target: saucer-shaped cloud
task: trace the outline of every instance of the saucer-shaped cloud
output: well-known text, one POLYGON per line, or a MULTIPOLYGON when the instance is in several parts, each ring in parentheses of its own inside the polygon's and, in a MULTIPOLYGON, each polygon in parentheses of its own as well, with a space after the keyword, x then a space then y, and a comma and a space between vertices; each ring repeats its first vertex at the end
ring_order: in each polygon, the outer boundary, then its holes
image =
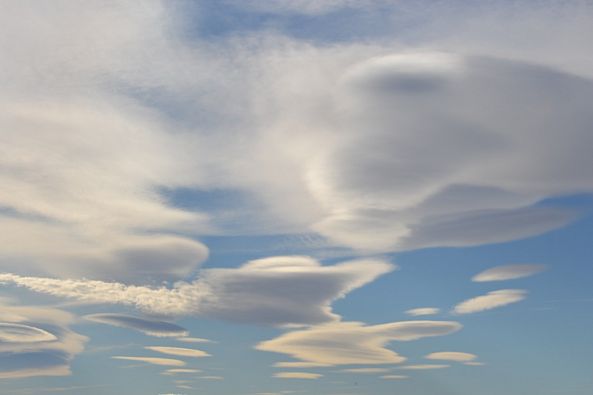
POLYGON ((441 309, 437 308, 430 307, 426 307, 424 308, 418 308, 407 310, 405 313, 412 316, 418 316, 435 315, 439 313, 441 309))
POLYGON ((51 333, 45 330, 27 325, 7 323, 0 323, 0 342, 7 343, 31 343, 52 341, 57 340, 57 337, 51 333))
POLYGON ((158 352, 165 354, 184 357, 192 357, 196 358, 207 357, 211 355, 201 350, 186 348, 175 347, 155 346, 147 346, 146 349, 158 352))
POLYGON ((508 265, 500 266, 488 269, 478 274, 472 278, 472 281, 477 282, 484 282, 501 281, 517 279, 531 276, 545 270, 545 265, 537 264, 518 264, 516 265, 508 265))
POLYGON ((185 362, 180 360, 175 359, 151 357, 127 356, 113 356, 112 359, 133 361, 144 362, 150 364, 162 366, 185 366, 186 364, 185 362))
POLYGON ((448 361, 463 362, 467 362, 472 361, 478 357, 474 354, 462 352, 436 352, 429 354, 424 358, 431 360, 441 360, 448 361))
POLYGON ((75 355, 83 351, 87 338, 70 330, 68 326, 74 322, 74 317, 69 313, 58 309, 35 307, 6 305, 2 304, 0 308, 2 312, 2 318, 5 322, 0 323, 0 379, 22 378, 40 376, 63 376, 71 374, 70 364, 75 355))
POLYGON ((479 312, 504 306, 521 301, 525 298, 527 293, 525 290, 513 289, 506 289, 502 290, 494 291, 488 293, 488 294, 469 299, 455 306, 453 312, 457 314, 467 314, 479 312))
MULTIPOLYGON (((26 277, 10 274, 0 274, 0 283, 12 283, 42 293, 75 299, 83 302, 130 305, 150 313, 173 316, 186 315, 203 315, 224 320, 272 325, 299 324, 314 324, 336 320, 338 316, 331 312, 331 302, 343 297, 349 292, 370 282, 380 276, 393 270, 394 266, 384 261, 373 259, 361 259, 328 266, 324 266, 312 258, 301 256, 282 256, 251 261, 239 268, 227 269, 211 269, 202 271, 198 279, 192 283, 178 282, 171 288, 162 287, 158 288, 88 280, 68 280, 34 277, 26 277)), ((157 332, 164 324, 153 324, 119 316, 100 316, 94 320, 147 329, 154 328, 157 332)))
POLYGON ((315 373, 301 372, 279 372, 274 374, 274 377, 278 378, 289 379, 317 379, 323 376, 323 375, 315 373))
POLYGON ((440 321, 404 321, 377 325, 367 325, 357 322, 336 322, 285 333, 274 339, 259 343, 255 348, 259 350, 287 354, 300 361, 334 366, 339 365, 357 364, 361 365, 392 364, 401 363, 407 359, 385 347, 390 341, 411 341, 426 337, 441 336, 450 334, 460 330, 462 326, 458 322, 440 321))
POLYGON ((90 321, 126 328, 137 330, 151 336, 164 337, 173 337, 184 336, 188 334, 188 331, 184 328, 178 325, 168 322, 156 320, 151 320, 128 315, 120 314, 101 313, 97 314, 86 315, 84 318, 90 321))

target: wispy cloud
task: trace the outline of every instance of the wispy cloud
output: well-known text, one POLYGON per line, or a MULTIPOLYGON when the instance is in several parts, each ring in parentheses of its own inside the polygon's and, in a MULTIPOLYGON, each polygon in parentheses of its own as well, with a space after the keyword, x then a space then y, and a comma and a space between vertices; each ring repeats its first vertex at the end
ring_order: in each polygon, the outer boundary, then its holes
POLYGON ((459 362, 468 362, 472 361, 478 357, 474 354, 462 352, 436 352, 426 355, 425 358, 431 360, 439 360, 459 362))
POLYGON ((452 312, 458 314, 469 314, 479 312, 496 308, 519 302, 525 299, 527 293, 525 290, 511 289, 506 289, 502 290, 494 291, 488 293, 488 294, 469 299, 456 305, 452 312))
POLYGON ((418 316, 435 315, 439 313, 440 309, 438 308, 430 307, 427 307, 423 308, 419 308, 411 309, 406 311, 406 314, 413 316, 418 316))
POLYGON ((545 265, 535 264, 519 264, 517 265, 510 265, 500 266, 488 269, 478 274, 472 278, 472 281, 477 282, 484 282, 501 281, 518 279, 531 276, 541 272, 547 267, 545 265))

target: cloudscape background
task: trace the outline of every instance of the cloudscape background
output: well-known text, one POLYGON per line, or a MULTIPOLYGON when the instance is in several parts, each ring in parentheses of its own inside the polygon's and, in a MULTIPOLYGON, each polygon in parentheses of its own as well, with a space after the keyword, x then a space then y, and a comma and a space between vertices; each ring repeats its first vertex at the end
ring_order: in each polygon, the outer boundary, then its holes
POLYGON ((590 1, 331 0, 3 1, 0 17, 0 394, 81 394, 344 395, 431 394, 456 395, 591 394, 593 390, 593 250, 593 57, 593 5, 590 1))

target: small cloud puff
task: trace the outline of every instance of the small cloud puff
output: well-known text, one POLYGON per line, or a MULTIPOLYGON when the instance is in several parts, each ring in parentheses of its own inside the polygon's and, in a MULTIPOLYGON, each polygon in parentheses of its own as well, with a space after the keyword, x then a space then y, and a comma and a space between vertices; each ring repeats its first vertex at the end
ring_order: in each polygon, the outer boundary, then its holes
POLYGON ((517 265, 508 265, 495 267, 484 271, 478 274, 472 278, 472 281, 477 282, 486 282, 499 281, 512 280, 531 276, 541 272, 547 267, 545 265, 537 264, 519 264, 517 265))
POLYGON ((464 301, 455 306, 453 312, 457 314, 469 314, 479 312, 496 308, 521 301, 525 298, 527 293, 525 290, 511 289, 502 289, 504 290, 492 291, 485 295, 480 296, 464 301))
POLYGON ((404 375, 385 375, 380 377, 383 379, 388 380, 403 380, 408 378, 408 376, 404 375))
POLYGON ((418 308, 407 310, 405 313, 412 316, 418 316, 435 315, 439 313, 441 309, 437 308, 430 307, 426 307, 424 308, 418 308))
POLYGON ((460 362, 467 362, 472 361, 478 357, 473 354, 462 352, 437 352, 429 354, 424 358, 431 360, 440 360, 460 362))
POLYGON ((299 372, 280 372, 274 374, 274 377, 278 378, 289 379, 317 379, 323 376, 323 375, 315 373, 299 372))

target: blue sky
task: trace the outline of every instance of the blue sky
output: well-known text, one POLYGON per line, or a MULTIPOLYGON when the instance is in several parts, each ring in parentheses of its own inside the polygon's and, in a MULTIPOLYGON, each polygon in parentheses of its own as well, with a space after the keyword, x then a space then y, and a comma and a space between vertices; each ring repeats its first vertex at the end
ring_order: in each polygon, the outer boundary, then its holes
POLYGON ((454 1, 333 0, 63 1, 5 1, 0 19, 0 310, 0 394, 55 394, 372 395, 437 393, 447 395, 590 394, 593 389, 593 308, 591 235, 593 231, 593 65, 588 50, 593 32, 593 8, 587 1, 454 1))

